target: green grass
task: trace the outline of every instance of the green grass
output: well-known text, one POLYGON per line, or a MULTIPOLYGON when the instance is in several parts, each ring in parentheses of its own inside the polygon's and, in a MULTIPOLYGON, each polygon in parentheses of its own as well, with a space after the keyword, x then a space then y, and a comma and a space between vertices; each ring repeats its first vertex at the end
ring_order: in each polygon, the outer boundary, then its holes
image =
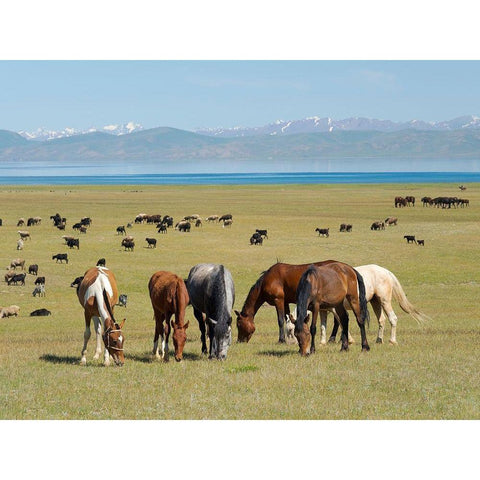
MULTIPOLYGON (((3 187, 0 193, 0 266, 19 256, 39 265, 39 275, 47 276, 46 298, 32 298, 34 278, 28 274, 26 286, 9 286, 0 278, 0 306, 20 305, 20 316, 0 320, 0 419, 480 419, 479 357, 477 351, 480 340, 477 300, 480 296, 478 265, 480 225, 480 185, 473 184, 463 193, 453 184, 408 185, 206 186, 129 186, 3 187), (368 335, 372 351, 361 353, 358 327, 351 325, 356 344, 342 354, 339 345, 327 345, 306 359, 299 356, 295 345, 277 345, 278 331, 274 307, 262 306, 256 317, 257 330, 248 344, 232 344, 225 362, 209 361, 201 355, 200 334, 190 306, 187 310, 188 330, 183 362, 160 363, 151 359, 154 324, 147 284, 155 270, 170 270, 185 278, 193 265, 202 262, 222 263, 232 272, 236 289, 235 309, 240 309, 253 282, 276 260, 294 264, 335 258, 355 266, 374 262, 395 272, 412 303, 433 319, 422 328, 394 303, 398 318, 397 347, 375 344, 377 323, 373 313, 368 335), (82 310, 70 282, 102 257, 117 276, 120 293, 128 293, 128 307, 114 310, 119 320, 125 315, 126 361, 124 368, 103 368, 101 360, 93 362, 94 336, 90 339, 86 368, 79 365, 84 326, 82 310), (187 214, 207 215, 232 213, 234 220, 231 229, 208 223, 185 234, 170 229, 167 235, 158 235, 153 225, 135 225, 128 233, 136 238, 135 252, 125 252, 114 229, 131 221, 140 212, 172 215, 176 221, 187 214), (68 219, 66 234, 72 234, 71 226, 83 216, 92 216, 93 224, 86 235, 80 235, 80 251, 68 249, 48 217, 58 212, 68 219), (420 200, 421 196, 460 195, 470 199, 470 208, 446 210, 422 207, 420 200), (28 228, 32 237, 21 252, 16 252, 17 219, 41 215, 43 224, 28 228), (370 230, 371 222, 398 215, 399 225, 376 233, 370 230), (417 207, 394 209, 392 200, 397 195, 416 195, 417 207), (269 237, 261 247, 249 245, 249 237, 256 228, 268 228, 269 237), (425 248, 405 244, 405 233, 425 239, 425 248), (50 317, 28 317, 32 310, 43 307, 53 311, 50 317), (52 254, 68 252, 70 264, 55 264, 52 254), (330 238, 318 238, 315 227, 330 227, 330 238), (353 224, 353 233, 338 233, 338 226, 344 222, 353 224), (157 249, 146 249, 145 236, 156 237, 157 249)), ((385 339, 391 332, 387 323, 385 339)))

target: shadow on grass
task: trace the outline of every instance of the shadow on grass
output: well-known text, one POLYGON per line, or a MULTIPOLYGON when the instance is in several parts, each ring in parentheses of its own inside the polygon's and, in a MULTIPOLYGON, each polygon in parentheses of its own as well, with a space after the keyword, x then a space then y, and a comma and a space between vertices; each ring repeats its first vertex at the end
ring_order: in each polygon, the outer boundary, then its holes
POLYGON ((77 355, 77 357, 71 356, 60 356, 53 354, 45 354, 41 356, 40 355, 39 359, 46 362, 56 364, 64 364, 77 365, 80 363, 80 359, 77 355))
MULTIPOLYGON (((126 360, 130 360, 142 363, 152 363, 161 362, 160 360, 154 359, 150 352, 143 354, 126 354, 125 357, 126 360)), ((194 361, 198 361, 203 358, 202 356, 194 353, 189 353, 183 352, 183 360, 194 361)), ((174 357, 174 351, 169 352, 169 361, 176 363, 174 357)))
POLYGON ((290 350, 281 351, 273 350, 266 350, 258 353, 258 355, 266 356, 281 357, 298 355, 298 351, 290 350))

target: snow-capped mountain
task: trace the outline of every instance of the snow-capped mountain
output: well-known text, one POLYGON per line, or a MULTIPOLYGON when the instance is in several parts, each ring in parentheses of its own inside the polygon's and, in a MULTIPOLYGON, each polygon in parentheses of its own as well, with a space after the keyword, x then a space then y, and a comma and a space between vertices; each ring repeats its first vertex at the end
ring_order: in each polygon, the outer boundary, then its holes
POLYGON ((97 132, 102 132, 114 135, 122 135, 131 133, 137 131, 143 130, 143 126, 133 122, 129 122, 125 124, 114 124, 105 126, 100 128, 94 127, 85 130, 72 128, 68 127, 62 130, 51 130, 44 128, 39 128, 36 130, 30 132, 26 131, 19 131, 18 134, 29 140, 35 140, 42 141, 60 138, 97 132))
POLYGON ((334 120, 329 117, 309 117, 304 119, 287 121, 282 120, 260 127, 207 128, 195 130, 195 133, 219 137, 236 137, 262 135, 280 135, 300 133, 328 132, 341 130, 346 131, 371 131, 390 132, 408 129, 438 131, 446 131, 466 129, 480 129, 480 117, 469 115, 456 118, 448 121, 434 122, 427 122, 420 120, 413 120, 406 122, 395 122, 388 120, 373 119, 361 117, 355 117, 339 120, 334 120))

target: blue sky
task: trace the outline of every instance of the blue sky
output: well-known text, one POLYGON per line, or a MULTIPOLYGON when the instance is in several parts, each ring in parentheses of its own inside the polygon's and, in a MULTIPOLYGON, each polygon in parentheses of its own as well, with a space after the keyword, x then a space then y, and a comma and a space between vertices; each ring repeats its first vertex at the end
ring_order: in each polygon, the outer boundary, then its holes
POLYGON ((41 128, 59 129, 67 127, 84 128, 134 121, 148 128, 167 126, 189 130, 201 127, 261 126, 279 119, 290 120, 314 116, 329 116, 336 119, 358 116, 404 121, 414 119, 430 121, 446 120, 465 114, 480 115, 480 61, 0 61, 0 128, 14 131, 41 128))

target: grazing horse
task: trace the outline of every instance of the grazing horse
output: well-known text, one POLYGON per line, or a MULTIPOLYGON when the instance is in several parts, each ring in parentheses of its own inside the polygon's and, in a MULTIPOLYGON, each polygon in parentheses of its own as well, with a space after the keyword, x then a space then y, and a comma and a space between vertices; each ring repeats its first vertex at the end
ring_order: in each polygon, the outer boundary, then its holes
POLYGON ((184 323, 185 315, 185 310, 189 302, 189 295, 183 279, 173 273, 165 271, 158 271, 151 276, 148 286, 154 314, 155 326, 153 353, 157 358, 162 358, 166 363, 169 359, 168 354, 168 341, 170 333, 170 328, 174 329, 172 337, 175 351, 175 360, 179 362, 182 360, 184 346, 186 341, 186 331, 190 322, 184 323), (159 335, 161 338, 161 357, 158 353, 158 343, 159 335), (173 314, 175 317, 175 321, 169 322, 173 314))
MULTIPOLYGON (((296 291, 300 278, 310 264, 296 265, 281 263, 276 263, 267 270, 262 273, 250 290, 240 312, 235 311, 237 318, 238 342, 248 342, 255 331, 254 317, 260 307, 266 302, 270 305, 275 306, 279 330, 279 343, 285 343, 285 337, 284 326, 285 318, 290 312, 289 303, 296 303, 296 291)), ((335 260, 329 260, 325 261, 313 263, 318 266, 336 262, 335 260)))
POLYGON ((77 295, 80 303, 84 309, 85 324, 84 341, 82 352, 81 364, 86 366, 86 358, 87 344, 91 335, 90 326, 91 320, 93 319, 96 335, 96 350, 93 359, 98 359, 101 353, 101 338, 103 329, 103 341, 105 346, 104 357, 104 366, 110 365, 110 356, 112 357, 116 365, 123 366, 124 362, 124 354, 123 350, 124 340, 124 336, 122 330, 125 320, 119 325, 115 320, 113 313, 114 307, 118 300, 118 292, 115 278, 111 270, 104 267, 94 267, 87 270, 77 290, 77 295))
MULTIPOLYGON (((402 286, 397 278, 392 272, 385 268, 374 264, 355 267, 355 270, 360 273, 364 281, 366 301, 370 303, 378 320, 379 328, 376 343, 383 343, 383 339, 385 323, 385 317, 387 317, 391 326, 391 333, 389 343, 393 345, 397 345, 396 335, 397 317, 392 307, 392 297, 396 299, 402 310, 416 320, 418 324, 422 324, 430 318, 418 310, 407 298, 402 286)), ((322 318, 322 327, 321 331, 322 335, 321 344, 326 344, 326 322, 326 317, 322 318)), ((338 323, 335 319, 335 324, 328 342, 334 342, 335 340, 338 328, 338 323)), ((345 308, 349 308, 348 304, 344 303, 345 308)))
POLYGON ((208 327, 208 334, 210 341, 209 358, 225 359, 231 342, 231 325, 232 321, 231 312, 235 298, 235 293, 233 279, 230 272, 222 265, 214 264, 198 264, 190 270, 186 285, 194 312, 194 315, 198 322, 201 333, 202 353, 207 353, 206 338, 206 323, 208 327), (207 319, 204 320, 203 313, 207 319))
POLYGON ((361 332, 362 351, 370 351, 365 330, 365 324, 369 318, 365 293, 365 287, 362 276, 352 267, 341 262, 334 262, 329 264, 321 266, 310 265, 301 277, 296 291, 297 317, 294 334, 298 341, 300 354, 304 356, 315 351, 315 345, 316 323, 320 310, 329 310, 334 312, 342 326, 342 343, 341 350, 348 350, 348 315, 344 306, 346 300, 354 313, 361 332), (312 311, 312 318, 310 330, 307 326, 308 318, 307 309, 312 311))

